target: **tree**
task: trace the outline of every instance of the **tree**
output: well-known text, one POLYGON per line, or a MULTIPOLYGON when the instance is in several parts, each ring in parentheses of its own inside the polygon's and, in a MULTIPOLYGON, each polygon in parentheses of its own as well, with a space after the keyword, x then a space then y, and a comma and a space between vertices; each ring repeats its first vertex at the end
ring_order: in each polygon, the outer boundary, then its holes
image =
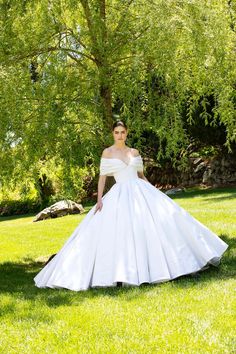
POLYGON ((55 158, 67 170, 74 166, 96 164, 102 148, 111 142, 109 132, 116 113, 127 120, 130 128, 130 144, 143 149, 149 149, 149 135, 154 136, 157 142, 154 157, 160 160, 164 156, 180 164, 179 154, 188 145, 190 136, 186 124, 193 125, 199 104, 202 106, 201 117, 203 125, 220 124, 226 135, 225 145, 229 150, 236 138, 235 109, 235 6, 232 1, 200 1, 156 0, 140 1, 71 0, 11 1, 3 0, 1 4, 1 38, 0 59, 2 64, 0 70, 1 80, 1 145, 0 150, 2 179, 21 179, 24 173, 35 175, 39 161, 55 158), (214 96, 215 105, 210 114, 207 108, 208 98, 214 96), (187 122, 184 116, 186 111, 187 122))

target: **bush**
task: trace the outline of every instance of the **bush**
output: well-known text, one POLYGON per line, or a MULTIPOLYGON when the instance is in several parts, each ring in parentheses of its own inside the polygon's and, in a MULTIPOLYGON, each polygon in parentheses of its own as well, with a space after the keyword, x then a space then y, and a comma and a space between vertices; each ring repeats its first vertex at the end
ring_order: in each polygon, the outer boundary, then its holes
POLYGON ((5 216, 18 215, 32 213, 38 213, 41 209, 41 205, 39 201, 31 200, 4 200, 0 202, 0 216, 5 216))

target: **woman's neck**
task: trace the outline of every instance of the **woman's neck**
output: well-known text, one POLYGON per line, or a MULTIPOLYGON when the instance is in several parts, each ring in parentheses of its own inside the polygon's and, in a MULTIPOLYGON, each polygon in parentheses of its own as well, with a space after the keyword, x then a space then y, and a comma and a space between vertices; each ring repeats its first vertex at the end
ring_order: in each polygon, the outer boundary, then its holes
POLYGON ((119 145, 119 143, 115 143, 114 145, 115 149, 119 150, 123 150, 127 149, 127 147, 124 143, 120 143, 119 145))

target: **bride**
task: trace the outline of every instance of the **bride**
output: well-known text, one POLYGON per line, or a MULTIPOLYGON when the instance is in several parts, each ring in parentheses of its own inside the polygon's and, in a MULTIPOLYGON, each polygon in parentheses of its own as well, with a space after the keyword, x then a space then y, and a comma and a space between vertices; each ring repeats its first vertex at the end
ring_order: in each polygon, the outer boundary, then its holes
POLYGON ((113 132, 114 144, 103 151, 100 162, 100 170, 97 201, 56 255, 44 267, 34 278, 35 285, 40 288, 65 288, 76 291, 86 290, 93 287, 130 286, 128 285, 138 286, 143 283, 154 283, 165 282, 184 275, 198 272, 207 268, 211 265, 219 266, 222 255, 229 246, 214 233, 192 216, 164 193, 149 183, 143 172, 143 160, 138 150, 125 145, 128 131, 126 124, 122 121, 118 121, 113 124, 113 132), (104 196, 103 192, 107 176, 114 176, 116 182, 104 196))

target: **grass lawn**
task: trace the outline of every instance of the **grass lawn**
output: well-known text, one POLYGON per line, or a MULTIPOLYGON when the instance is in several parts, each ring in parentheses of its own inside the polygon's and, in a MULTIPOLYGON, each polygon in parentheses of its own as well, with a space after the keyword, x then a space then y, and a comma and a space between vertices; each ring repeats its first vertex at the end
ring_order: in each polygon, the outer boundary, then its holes
POLYGON ((40 289, 34 286, 33 278, 41 268, 45 259, 52 254, 57 252, 84 216, 76 215, 32 223, 33 215, 0 218, 0 334, 0 353, 102 353, 198 353, 236 353, 236 315, 234 298, 236 281, 235 251, 236 243, 236 188, 210 190, 191 190, 174 197, 175 201, 222 238, 229 246, 224 255, 218 268, 212 266, 199 274, 196 278, 187 275, 165 283, 119 288, 96 288, 78 292, 55 289, 40 289))

